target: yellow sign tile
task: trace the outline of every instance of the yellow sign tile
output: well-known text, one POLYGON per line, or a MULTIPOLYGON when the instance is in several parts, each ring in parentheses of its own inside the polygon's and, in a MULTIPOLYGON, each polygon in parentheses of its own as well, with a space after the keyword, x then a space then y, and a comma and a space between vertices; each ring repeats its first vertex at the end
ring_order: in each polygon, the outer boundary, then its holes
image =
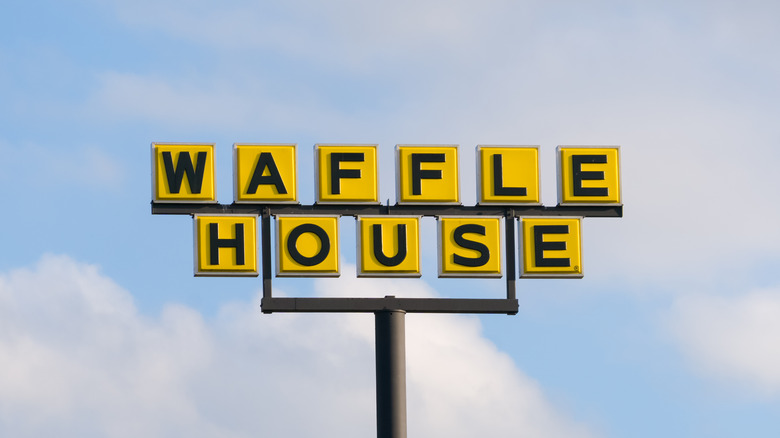
POLYGON ((276 222, 277 230, 277 276, 308 276, 335 277, 339 276, 338 218, 334 216, 318 216, 314 217, 292 216, 285 216, 279 215, 276 222))
POLYGON ((316 189, 317 203, 368 203, 375 204, 379 202, 378 195, 377 145, 327 145, 319 144, 315 146, 317 191, 316 189))
POLYGON ((222 215, 216 216, 210 216, 194 215, 195 256, 195 276, 258 276, 257 241, 257 216, 222 215))
POLYGON ((297 203, 297 181, 296 144, 234 144, 234 198, 236 202, 275 203, 297 203))
POLYGON ((358 276, 393 277, 420 277, 419 232, 419 217, 411 216, 361 216, 357 218, 358 270, 358 276))
POLYGON ((440 251, 439 258, 439 277, 501 277, 501 239, 500 218, 479 216, 473 217, 438 217, 440 251))
POLYGON ((457 145, 429 146, 409 145, 397 145, 396 149, 397 157, 397 200, 399 204, 459 204, 458 150, 457 145))
POLYGON ((558 166, 559 180, 558 184, 559 204, 568 205, 621 204, 619 157, 619 147, 580 147, 558 146, 558 166))
POLYGON ((215 169, 214 144, 174 144, 152 143, 153 169, 153 200, 165 202, 216 202, 215 187, 215 169))
POLYGON ((540 204, 540 192, 539 159, 538 146, 485 146, 481 145, 477 147, 478 192, 478 204, 516 205, 521 204, 540 204))
POLYGON ((521 277, 538 277, 542 278, 571 277, 579 278, 583 276, 581 249, 580 218, 522 218, 521 222, 522 232, 522 246, 521 277))

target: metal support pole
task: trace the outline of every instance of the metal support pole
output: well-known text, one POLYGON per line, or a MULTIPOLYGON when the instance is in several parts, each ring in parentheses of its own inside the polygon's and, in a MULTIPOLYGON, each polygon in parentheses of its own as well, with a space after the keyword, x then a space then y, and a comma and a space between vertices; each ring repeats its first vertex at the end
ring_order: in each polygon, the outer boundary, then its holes
POLYGON ((272 298, 272 269, 271 260, 272 256, 271 231, 271 220, 270 209, 266 207, 263 210, 261 220, 261 230, 262 272, 262 279, 263 299, 272 298))
POLYGON ((516 269, 516 252, 515 225, 516 223, 513 210, 505 216, 505 230, 506 276, 507 300, 516 300, 516 280, 517 276, 516 269))
POLYGON ((376 382, 377 434, 377 438, 407 438, 406 391, 405 346, 405 311, 399 310, 382 310, 375 313, 376 382))

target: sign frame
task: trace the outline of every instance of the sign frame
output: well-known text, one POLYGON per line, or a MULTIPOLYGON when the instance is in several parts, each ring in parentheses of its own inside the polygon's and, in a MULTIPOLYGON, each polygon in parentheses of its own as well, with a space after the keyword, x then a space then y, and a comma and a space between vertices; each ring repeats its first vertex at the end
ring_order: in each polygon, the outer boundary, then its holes
POLYGON ((476 151, 476 157, 475 162, 476 166, 477 196, 477 205, 490 205, 519 206, 543 205, 541 199, 541 167, 539 162, 540 152, 540 145, 477 145, 475 149, 476 151), (536 185, 538 201, 504 201, 500 200, 492 201, 487 201, 483 199, 482 194, 483 189, 482 182, 482 159, 480 154, 483 149, 535 149, 537 157, 536 166, 536 185))
POLYGON ((395 174, 396 190, 396 205, 407 205, 411 206, 418 205, 441 206, 454 205, 458 206, 462 205, 461 198, 460 171, 459 144, 397 144, 394 150, 396 170, 395 174), (456 190, 456 201, 444 201, 440 202, 436 201, 402 201, 402 195, 401 154, 400 148, 454 148, 455 152, 456 190))
POLYGON ((381 204, 379 197, 379 167, 378 144, 326 143, 318 143, 314 145, 314 166, 315 204, 332 205, 377 205, 381 204), (320 199, 320 161, 322 160, 320 147, 342 147, 346 148, 369 147, 374 149, 375 159, 375 165, 374 170, 376 178, 375 185, 375 194, 374 192, 375 201, 323 200, 320 199))
POLYGON ((557 145, 556 150, 557 186, 558 206, 585 206, 606 205, 622 206, 623 192, 621 161, 621 147, 618 145, 606 146, 608 145, 557 145), (614 202, 582 201, 564 202, 564 179, 562 157, 562 148, 576 149, 580 149, 585 151, 599 149, 612 149, 616 150, 617 156, 617 177, 618 201, 614 202))
MULTIPOLYGON (((152 184, 151 190, 152 194, 152 202, 182 204, 218 204, 217 197, 216 166, 216 143, 190 142, 152 142, 150 149, 151 152, 152 184), (214 194, 213 199, 160 199, 157 194, 158 181, 157 176, 158 170, 156 148, 157 145, 166 146, 206 146, 211 147, 212 159, 211 174, 213 175, 211 189, 214 194)), ((159 183, 163 183, 161 180, 159 183)))
POLYGON ((525 216, 519 218, 517 225, 519 240, 518 244, 519 264, 519 278, 522 279, 526 278, 531 279, 580 279, 584 277, 583 249, 582 246, 582 216, 567 216, 545 217, 529 217, 525 216), (550 273, 528 273, 524 272, 525 249, 528 244, 524 238, 523 222, 527 219, 540 219, 571 220, 576 219, 579 223, 579 230, 578 251, 580 259, 580 273, 564 273, 560 274, 550 273))
MULTIPOLYGON (((281 272, 281 262, 283 250, 282 243, 281 227, 278 218, 314 216, 314 215, 276 215, 277 218, 275 235, 277 244, 276 247, 276 277, 281 278, 303 278, 307 277, 330 278, 336 278, 341 276, 341 264, 339 234, 339 227, 340 215, 316 215, 319 218, 333 218, 336 222, 336 240, 335 245, 331 244, 331 250, 335 252, 336 256, 336 269, 334 272, 308 271, 297 271, 293 273, 289 273, 281 272)), ((270 259, 267 263, 270 265, 270 259)))
POLYGON ((356 229, 356 251, 357 255, 356 265, 357 277, 362 278, 420 278, 422 275, 420 240, 420 220, 423 216, 415 215, 361 215, 355 217, 356 229), (362 236, 360 220, 363 218, 414 218, 417 222, 417 258, 418 270, 416 273, 396 272, 379 273, 375 272, 363 272, 362 261, 362 236))
POLYGON ((257 239, 259 233, 257 228, 259 215, 255 214, 240 214, 236 213, 232 214, 205 214, 197 213, 193 215, 193 264, 194 276, 199 277, 256 277, 260 275, 260 269, 261 263, 259 258, 260 254, 258 250, 257 239), (255 266, 253 271, 236 271, 232 273, 225 273, 231 271, 206 271, 200 270, 198 261, 199 255, 199 249, 198 245, 199 241, 198 219, 202 217, 229 217, 254 218, 255 225, 252 232, 256 236, 252 240, 253 244, 255 261, 255 266))
POLYGON ((504 237, 504 233, 502 229, 501 216, 475 215, 445 215, 437 217, 437 236, 440 246, 437 257, 438 265, 438 278, 462 278, 485 279, 495 279, 502 278, 504 273, 501 264, 502 264, 501 249, 502 243, 506 243, 504 237), (441 219, 498 219, 498 273, 487 273, 483 274, 475 273, 446 273, 443 271, 444 267, 444 260, 441 259, 444 257, 443 228, 443 223, 441 219))
POLYGON ((255 204, 259 202, 266 204, 300 204, 298 197, 298 168, 297 143, 233 143, 233 152, 232 156, 233 164, 233 202, 237 204, 255 204), (239 175, 238 148, 242 146, 253 147, 293 147, 294 173, 294 200, 285 201, 267 200, 262 201, 239 199, 240 186, 239 175))

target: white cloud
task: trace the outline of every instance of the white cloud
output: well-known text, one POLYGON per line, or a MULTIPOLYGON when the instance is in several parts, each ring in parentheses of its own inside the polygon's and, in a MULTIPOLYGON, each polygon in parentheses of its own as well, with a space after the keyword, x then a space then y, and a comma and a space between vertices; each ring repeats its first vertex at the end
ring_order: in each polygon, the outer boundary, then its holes
POLYGON ((780 288, 753 291, 744 295, 730 297, 702 295, 693 295, 682 297, 675 302, 668 316, 667 324, 670 332, 684 353, 696 368, 706 374, 772 397, 780 395, 780 288))
POLYGON ((426 316, 412 315, 407 317, 407 337, 409 389, 410 430, 421 436, 438 436, 442 430, 448 429, 446 436, 459 437, 490 436, 503 437, 518 436, 590 436, 585 427, 576 427, 561 418, 544 399, 541 387, 517 370, 509 357, 482 338, 477 320, 451 316, 426 316))
MULTIPOLYGON (((212 322, 193 310, 179 305, 168 305, 158 318, 139 315, 129 294, 99 272, 98 267, 82 264, 63 256, 46 256, 32 269, 19 269, 0 275, 0 421, 0 435, 19 437, 47 436, 82 437, 191 436, 195 437, 314 436, 326 433, 350 438, 374 435, 373 320, 372 315, 260 314, 258 303, 236 302, 225 305, 212 322)), ((407 332, 410 433, 425 436, 517 436, 590 436, 588 431, 555 411, 536 384, 517 370, 511 360, 481 336, 478 319, 454 316, 408 315, 407 332)), ((347 282, 319 285, 325 295, 356 286, 347 282)), ((369 294, 381 294, 374 279, 363 285, 369 294)), ((413 287, 422 295, 433 293, 420 283, 413 287)))

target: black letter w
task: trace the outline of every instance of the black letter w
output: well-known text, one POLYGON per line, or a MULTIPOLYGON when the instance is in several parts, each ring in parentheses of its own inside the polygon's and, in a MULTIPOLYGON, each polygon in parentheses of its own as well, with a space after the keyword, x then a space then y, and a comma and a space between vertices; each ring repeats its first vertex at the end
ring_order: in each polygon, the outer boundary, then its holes
POLYGON ((201 192, 206 160, 207 156, 207 152, 203 151, 197 153, 197 163, 195 167, 193 165, 189 151, 183 151, 179 153, 177 165, 175 168, 173 161, 171 151, 162 152, 162 155, 169 189, 172 194, 179 194, 184 176, 186 172, 190 190, 192 194, 200 194, 201 192))

